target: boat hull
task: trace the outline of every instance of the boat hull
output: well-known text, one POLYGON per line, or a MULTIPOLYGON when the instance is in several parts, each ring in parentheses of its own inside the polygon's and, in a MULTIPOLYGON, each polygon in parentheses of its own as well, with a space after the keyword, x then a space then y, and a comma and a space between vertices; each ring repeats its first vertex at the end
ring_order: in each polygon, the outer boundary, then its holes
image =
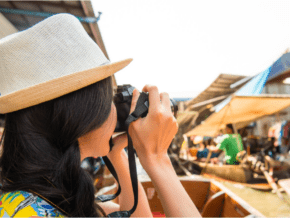
MULTIPOLYGON (((257 189, 266 190, 271 189, 267 181, 264 177, 262 172, 254 172, 251 168, 240 165, 215 165, 210 163, 208 164, 196 161, 187 161, 184 160, 180 162, 183 166, 191 172, 197 174, 204 174, 210 177, 210 176, 223 179, 224 180, 230 181, 238 183, 247 184, 251 187, 257 189)), ((274 168, 273 174, 273 178, 280 179, 290 178, 290 165, 286 163, 281 163, 281 165, 274 168)))
MULTIPOLYGON (((191 177, 184 177, 180 178, 181 183, 185 189, 191 199, 203 217, 245 217, 251 215, 254 217, 266 217, 258 211, 247 203, 242 199, 218 182, 202 178, 199 176, 193 176, 191 177)), ((165 213, 160 200, 153 184, 148 176, 138 176, 139 180, 141 183, 146 193, 150 208, 154 217, 165 217, 165 213)), ((115 184, 112 188, 100 194, 112 194, 117 191, 117 187, 115 184)), ((118 198, 113 201, 118 204, 118 198)))

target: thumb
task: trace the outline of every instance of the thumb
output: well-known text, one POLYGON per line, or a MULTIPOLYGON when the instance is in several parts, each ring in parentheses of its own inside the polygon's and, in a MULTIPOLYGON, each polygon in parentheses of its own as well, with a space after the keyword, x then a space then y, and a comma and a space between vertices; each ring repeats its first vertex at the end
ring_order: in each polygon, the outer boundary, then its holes
POLYGON ((133 113, 136 107, 137 102, 140 95, 139 91, 135 88, 133 91, 133 95, 131 104, 130 113, 131 115, 132 111, 133 113))

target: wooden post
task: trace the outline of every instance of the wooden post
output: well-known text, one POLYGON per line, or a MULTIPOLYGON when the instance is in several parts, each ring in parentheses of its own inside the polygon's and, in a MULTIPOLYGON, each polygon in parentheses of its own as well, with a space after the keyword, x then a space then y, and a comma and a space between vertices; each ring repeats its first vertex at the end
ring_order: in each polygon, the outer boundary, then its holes
POLYGON ((276 116, 277 122, 278 122, 282 121, 280 120, 280 116, 279 112, 275 114, 277 115, 276 116))
POLYGON ((251 146, 247 145, 247 155, 250 155, 250 147, 251 146))
POLYGON ((0 13, 0 27, 1 25, 0 32, 0 39, 5 37, 11 34, 18 32, 18 31, 9 21, 4 15, 0 13))
MULTIPOLYGON (((110 60, 105 47, 100 31, 97 23, 89 23, 89 26, 91 30, 96 42, 104 54, 107 58, 109 60, 110 60)), ((95 15, 92 6, 91 1, 81 0, 80 1, 84 11, 85 15, 89 17, 95 17, 95 15)), ((115 88, 117 87, 117 83, 114 74, 112 77, 113 83, 113 87, 115 88)))
POLYGON ((238 132, 236 128, 236 124, 233 123, 232 125, 234 130, 234 134, 238 134, 238 132))

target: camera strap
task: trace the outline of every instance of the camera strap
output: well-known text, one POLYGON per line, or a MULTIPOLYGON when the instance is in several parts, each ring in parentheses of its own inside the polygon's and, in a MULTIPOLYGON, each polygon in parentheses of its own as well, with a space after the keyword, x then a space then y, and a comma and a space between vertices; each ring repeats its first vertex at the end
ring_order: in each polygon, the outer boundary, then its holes
MULTIPOLYGON (((132 213, 136 210, 138 203, 138 180, 136 166, 134 151, 133 144, 132 140, 129 134, 129 127, 131 123, 135 121, 139 118, 143 116, 148 110, 149 105, 148 104, 148 95, 144 93, 141 93, 138 99, 134 112, 129 115, 125 122, 126 130, 128 138, 128 157, 130 174, 131 180, 134 196, 134 204, 131 210, 127 211, 118 211, 111 213, 106 216, 111 217, 130 217, 132 213)), ((104 202, 115 199, 120 193, 121 189, 117 174, 112 164, 108 158, 109 157, 103 157, 103 159, 109 170, 112 174, 118 183, 118 190, 116 194, 110 195, 102 195, 97 197, 96 199, 102 202, 104 202)), ((112 143, 111 139, 109 143, 112 143)))
POLYGON ((116 180, 118 184, 118 189, 116 193, 111 195, 101 195, 96 198, 96 200, 103 202, 109 201, 114 199, 121 193, 121 189, 118 178, 117 174, 113 166, 108 157, 104 156, 105 157, 102 157, 107 167, 116 180))

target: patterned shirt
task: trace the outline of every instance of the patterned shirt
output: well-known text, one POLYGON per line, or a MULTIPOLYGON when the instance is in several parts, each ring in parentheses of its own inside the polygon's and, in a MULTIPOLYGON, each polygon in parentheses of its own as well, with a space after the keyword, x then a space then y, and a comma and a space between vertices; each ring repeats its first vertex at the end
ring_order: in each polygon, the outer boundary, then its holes
POLYGON ((1 191, 0 193, 0 217, 63 217, 65 216, 48 203, 36 195, 23 191, 16 191, 12 192, 1 194, 1 191))

